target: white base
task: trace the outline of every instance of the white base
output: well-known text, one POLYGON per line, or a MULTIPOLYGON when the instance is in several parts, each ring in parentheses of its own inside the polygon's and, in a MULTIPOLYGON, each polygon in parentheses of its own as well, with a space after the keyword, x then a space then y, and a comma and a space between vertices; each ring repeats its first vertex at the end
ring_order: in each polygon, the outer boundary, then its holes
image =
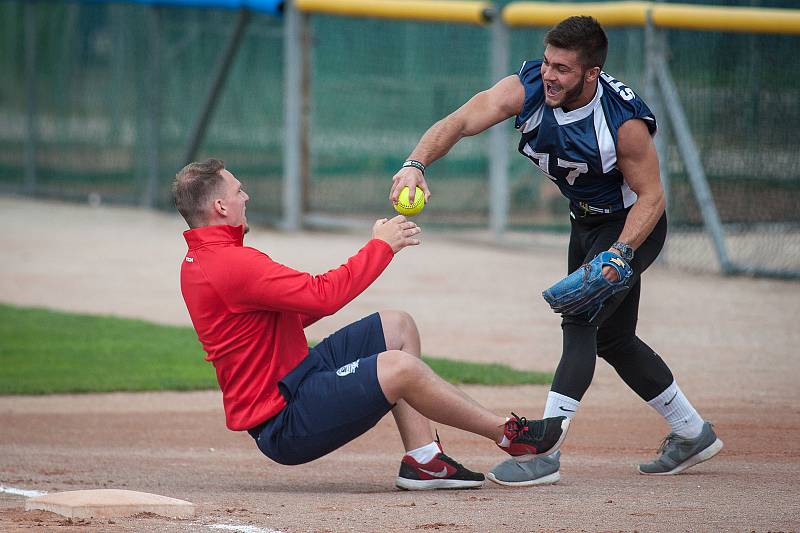
POLYGON ((54 493, 29 498, 25 504, 26 511, 35 510, 42 510, 52 512, 70 518, 107 518, 131 516, 143 512, 148 512, 167 517, 180 518, 189 518, 194 516, 194 505, 186 501, 153 494, 126 490, 110 489, 100 489, 98 490, 83 490, 54 493))

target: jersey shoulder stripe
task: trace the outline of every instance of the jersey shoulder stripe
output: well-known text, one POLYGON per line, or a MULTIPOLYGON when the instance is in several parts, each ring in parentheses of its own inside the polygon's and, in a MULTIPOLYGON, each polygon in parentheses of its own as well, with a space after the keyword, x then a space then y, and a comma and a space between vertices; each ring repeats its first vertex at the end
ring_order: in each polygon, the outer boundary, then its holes
POLYGON ((599 82, 603 88, 603 97, 601 101, 606 120, 609 125, 616 145, 617 137, 617 131, 624 122, 636 118, 643 120, 646 124, 651 135, 655 135, 657 128, 656 118, 643 100, 631 89, 605 72, 601 72, 599 82))
MULTIPOLYGON (((515 121, 515 128, 519 129, 524 127, 530 119, 534 117, 544 104, 544 90, 541 75, 541 60, 530 60, 524 62, 517 73, 524 88, 525 92, 525 98, 522 108, 515 121)), ((534 128, 528 127, 523 128, 527 131, 534 128)))

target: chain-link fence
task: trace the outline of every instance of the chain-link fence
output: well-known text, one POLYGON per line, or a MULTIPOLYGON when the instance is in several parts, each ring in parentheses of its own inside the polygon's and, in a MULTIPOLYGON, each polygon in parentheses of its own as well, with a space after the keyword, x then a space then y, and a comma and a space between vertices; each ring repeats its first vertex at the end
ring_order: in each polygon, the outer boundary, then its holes
MULTIPOLYGON (((170 181, 180 166, 193 123, 201 110, 211 81, 211 72, 235 22, 238 13, 226 10, 157 7, 125 4, 92 4, 41 2, 1 2, 0 7, 0 63, 7 75, 0 78, 0 191, 84 201, 170 206, 170 181)), ((227 158, 250 182, 254 201, 274 215, 280 215, 280 185, 282 174, 283 91, 282 28, 280 21, 265 15, 254 15, 233 65, 200 153, 227 158)))
MULTIPOLYGON (((0 191, 70 199, 168 206, 170 180, 181 164, 193 124, 201 110, 215 65, 235 23, 236 11, 115 4, 0 2, 0 61, 7 75, 0 79, 0 191)), ((306 85, 302 86, 307 160, 303 162, 304 211, 343 218, 386 216, 390 178, 427 128, 493 82, 490 72, 491 35, 489 27, 310 15, 307 26, 306 85)), ((793 78, 800 66, 800 37, 676 31, 666 32, 669 66, 700 154, 725 232, 731 258, 738 263, 761 263, 778 270, 800 273, 800 160, 795 139, 800 117, 800 92, 793 78)), ((249 189, 253 214, 273 221, 282 215, 284 75, 282 21, 254 14, 232 66, 198 158, 212 155, 224 158, 249 189)), ((489 224, 488 134, 465 139, 426 173, 435 196, 433 204, 422 215, 422 223, 477 227, 489 224)), ((717 266, 682 159, 672 139, 668 144, 667 173, 671 235, 666 256, 670 262, 698 270, 715 270, 717 266)), ((513 228, 563 230, 567 228, 566 203, 551 182, 516 152, 517 138, 509 121, 509 226, 513 228)), ((609 29, 610 51, 606 71, 644 95, 645 49, 643 28, 609 29)), ((525 60, 542 56, 543 29, 509 30, 509 75, 525 60)))

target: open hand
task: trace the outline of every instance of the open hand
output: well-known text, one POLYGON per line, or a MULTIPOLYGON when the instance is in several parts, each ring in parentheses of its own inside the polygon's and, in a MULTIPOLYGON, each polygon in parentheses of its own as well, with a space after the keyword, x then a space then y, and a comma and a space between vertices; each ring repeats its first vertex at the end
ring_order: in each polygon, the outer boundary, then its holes
POLYGON ((384 241, 391 247, 393 252, 396 253, 408 246, 420 245, 420 241, 414 237, 421 232, 421 228, 415 223, 406 219, 404 215, 398 215, 390 219, 380 219, 376 221, 373 227, 373 238, 379 239, 384 241))

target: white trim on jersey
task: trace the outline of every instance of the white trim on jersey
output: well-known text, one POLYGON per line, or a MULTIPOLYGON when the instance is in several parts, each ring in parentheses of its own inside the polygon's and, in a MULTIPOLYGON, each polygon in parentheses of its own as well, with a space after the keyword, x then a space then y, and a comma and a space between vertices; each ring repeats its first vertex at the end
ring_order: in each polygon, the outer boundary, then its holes
POLYGON ((523 125, 522 132, 523 134, 531 131, 539 126, 542 120, 544 109, 544 104, 539 107, 523 125))
POLYGON ((609 172, 615 168, 617 160, 615 143, 601 105, 595 111, 593 118, 597 144, 602 165, 602 170, 604 174, 609 172))
POLYGON ((560 107, 554 108, 554 116, 557 122, 561 126, 566 125, 583 119, 587 117, 598 107, 600 107, 600 100, 603 94, 603 89, 602 85, 598 83, 596 92, 592 100, 583 107, 570 111, 566 112, 560 107))
POLYGON ((623 183, 621 189, 624 207, 627 208, 633 205, 637 200, 638 196, 630 187, 627 182, 623 178, 623 183))
MULTIPOLYGON (((642 120, 656 128, 650 135, 654 138, 658 130, 658 127, 654 118, 647 116, 638 116, 640 117, 635 117, 642 120)), ((648 129, 650 129, 649 126, 648 129)))

